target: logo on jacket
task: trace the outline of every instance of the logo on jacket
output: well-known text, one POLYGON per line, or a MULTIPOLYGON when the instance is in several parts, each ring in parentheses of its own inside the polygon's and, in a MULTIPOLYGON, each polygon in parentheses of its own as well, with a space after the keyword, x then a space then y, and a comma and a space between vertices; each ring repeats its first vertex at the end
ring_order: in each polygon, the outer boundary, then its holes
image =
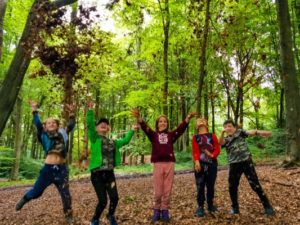
POLYGON ((162 134, 158 134, 158 139, 160 144, 167 144, 168 142, 168 135, 165 133, 160 133, 162 134))

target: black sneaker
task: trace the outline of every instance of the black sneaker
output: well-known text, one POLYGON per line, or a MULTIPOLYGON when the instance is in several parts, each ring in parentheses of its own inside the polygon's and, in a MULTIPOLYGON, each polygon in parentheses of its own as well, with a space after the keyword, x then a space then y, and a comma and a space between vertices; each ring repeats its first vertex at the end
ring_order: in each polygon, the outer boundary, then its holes
POLYGON ((213 213, 217 211, 217 209, 214 205, 210 205, 209 207, 208 205, 208 211, 209 213, 213 213))
POLYGON ((68 225, 69 224, 73 224, 74 222, 73 214, 71 209, 70 209, 66 211, 65 214, 65 219, 68 225))
POLYGON ((199 217, 204 217, 205 213, 205 211, 203 207, 198 207, 200 208, 197 208, 196 212, 196 216, 199 217))
POLYGON ((93 219, 90 223, 90 225, 100 225, 100 223, 98 219, 93 219))
POLYGON ((27 200, 23 197, 16 205, 15 210, 16 208, 16 212, 17 211, 21 210, 24 205, 29 201, 27 200))
POLYGON ((232 208, 230 212, 230 214, 234 214, 232 215, 236 214, 239 214, 240 212, 238 208, 232 208))
POLYGON ((114 215, 109 215, 108 213, 107 217, 108 221, 109 219, 110 225, 118 225, 118 224, 114 215))
POLYGON ((275 214, 275 212, 271 206, 267 207, 264 208, 265 212, 265 215, 270 216, 276 215, 275 214))

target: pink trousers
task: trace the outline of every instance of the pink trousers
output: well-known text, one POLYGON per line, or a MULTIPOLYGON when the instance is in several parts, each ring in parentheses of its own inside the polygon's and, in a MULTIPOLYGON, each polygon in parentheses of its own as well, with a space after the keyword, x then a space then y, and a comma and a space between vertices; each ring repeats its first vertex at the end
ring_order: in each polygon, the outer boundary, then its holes
POLYGON ((169 209, 171 194, 173 184, 174 174, 174 162, 156 162, 158 163, 154 163, 153 180, 154 178, 154 209, 158 209, 167 210, 169 209))

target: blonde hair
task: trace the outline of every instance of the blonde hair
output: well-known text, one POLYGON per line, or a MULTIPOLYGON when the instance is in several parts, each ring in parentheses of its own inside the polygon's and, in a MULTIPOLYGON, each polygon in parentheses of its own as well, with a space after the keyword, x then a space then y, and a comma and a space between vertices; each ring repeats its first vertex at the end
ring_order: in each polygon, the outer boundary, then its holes
POLYGON ((54 120, 58 127, 59 127, 60 123, 61 122, 57 119, 53 117, 50 117, 46 119, 43 123, 44 127, 49 120, 54 120))

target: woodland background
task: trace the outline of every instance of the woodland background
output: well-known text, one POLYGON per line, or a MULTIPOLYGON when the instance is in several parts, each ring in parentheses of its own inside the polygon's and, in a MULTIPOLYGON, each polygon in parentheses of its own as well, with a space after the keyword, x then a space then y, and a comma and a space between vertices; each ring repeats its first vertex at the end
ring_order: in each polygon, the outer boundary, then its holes
MULTIPOLYGON (((65 104, 76 104, 76 127, 70 138, 70 149, 68 159, 72 176, 85 173, 89 155, 85 118, 87 108, 86 103, 89 98, 96 102, 96 117, 109 117, 112 129, 111 137, 116 138, 121 137, 134 121, 130 114, 130 108, 139 107, 144 118, 153 128, 156 117, 163 113, 170 118, 170 127, 173 128, 187 116, 188 112, 195 111, 209 120, 210 130, 219 135, 225 119, 232 118, 244 129, 265 129, 273 131, 273 136, 267 140, 257 137, 248 140, 256 160, 280 158, 284 167, 299 165, 300 157, 300 142, 299 131, 300 125, 299 82, 300 56, 298 51, 300 39, 300 0, 285 1, 249 0, 245 1, 223 0, 150 0, 77 1, 73 0, 1 0, 0 11, 0 176, 3 180, 34 179, 37 175, 43 161, 43 152, 37 140, 28 99, 34 99, 40 103, 40 114, 43 119, 53 115, 65 122, 69 116, 65 104)), ((136 166, 122 166, 119 172, 150 172, 152 167, 148 164, 144 165, 150 152, 150 144, 142 132, 138 132, 130 145, 122 149, 123 163, 136 166)), ((195 132, 193 120, 187 131, 176 144, 177 169, 192 169, 191 150, 191 137, 195 132)), ((221 166, 226 164, 226 157, 223 151, 220 157, 221 166)))

